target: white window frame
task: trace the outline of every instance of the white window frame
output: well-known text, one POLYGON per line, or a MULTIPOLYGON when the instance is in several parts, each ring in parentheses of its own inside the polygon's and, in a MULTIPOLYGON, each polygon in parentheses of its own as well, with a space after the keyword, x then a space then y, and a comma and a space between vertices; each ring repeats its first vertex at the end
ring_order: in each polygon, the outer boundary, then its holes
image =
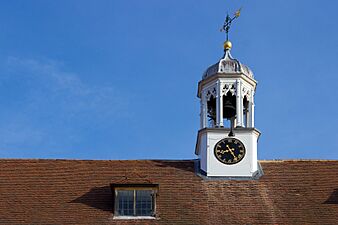
POLYGON ((142 184, 126 185, 122 184, 124 185, 112 185, 113 196, 114 206, 113 211, 114 215, 114 219, 156 219, 156 199, 158 191, 158 185, 149 184, 143 185, 142 184), (152 200, 153 204, 153 211, 152 216, 136 216, 138 215, 130 216, 118 215, 117 209, 118 205, 117 198, 118 191, 128 191, 126 190, 131 191, 131 189, 134 193, 133 199, 134 201, 133 205, 134 209, 134 214, 136 211, 136 191, 139 190, 145 190, 149 191, 149 190, 153 191, 153 196, 152 200))

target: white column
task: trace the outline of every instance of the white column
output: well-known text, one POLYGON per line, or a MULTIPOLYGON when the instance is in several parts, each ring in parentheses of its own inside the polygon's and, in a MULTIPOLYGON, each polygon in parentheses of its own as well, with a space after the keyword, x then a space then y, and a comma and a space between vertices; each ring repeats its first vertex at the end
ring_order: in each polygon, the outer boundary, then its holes
POLYGON ((255 106, 254 101, 254 92, 253 90, 251 94, 250 105, 249 109, 250 111, 250 116, 249 114, 250 122, 250 127, 254 127, 254 110, 255 106))
POLYGON ((246 124, 244 124, 246 128, 247 127, 251 127, 251 123, 250 112, 250 104, 251 104, 249 100, 247 111, 246 114, 246 124))
POLYGON ((236 127, 243 127, 243 100, 241 92, 241 85, 240 80, 237 80, 236 83, 236 127))
POLYGON ((216 94, 216 126, 218 127, 222 127, 223 125, 223 101, 221 85, 222 85, 220 81, 218 80, 216 84, 217 85, 216 88, 217 93, 216 94))
POLYGON ((251 118, 252 110, 252 97, 251 95, 249 100, 248 98, 249 103, 248 101, 248 105, 247 120, 247 126, 248 128, 252 127, 252 122, 251 118))
POLYGON ((200 112, 201 119, 200 117, 201 121, 201 129, 205 128, 206 126, 207 128, 207 102, 205 94, 205 92, 202 92, 201 101, 201 114, 200 112))
POLYGON ((203 127, 203 103, 202 98, 204 97, 201 97, 200 102, 200 115, 199 113, 200 117, 200 129, 204 128, 203 127))

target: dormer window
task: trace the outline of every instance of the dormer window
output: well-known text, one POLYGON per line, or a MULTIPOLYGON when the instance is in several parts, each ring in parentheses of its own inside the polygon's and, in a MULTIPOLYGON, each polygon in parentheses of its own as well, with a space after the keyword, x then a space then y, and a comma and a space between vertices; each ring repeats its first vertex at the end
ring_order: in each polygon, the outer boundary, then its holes
POLYGON ((156 212, 156 197, 158 186, 156 185, 148 185, 150 184, 144 185, 136 184, 132 185, 128 184, 129 185, 113 185, 114 199, 114 218, 119 219, 151 219, 155 218, 156 212))

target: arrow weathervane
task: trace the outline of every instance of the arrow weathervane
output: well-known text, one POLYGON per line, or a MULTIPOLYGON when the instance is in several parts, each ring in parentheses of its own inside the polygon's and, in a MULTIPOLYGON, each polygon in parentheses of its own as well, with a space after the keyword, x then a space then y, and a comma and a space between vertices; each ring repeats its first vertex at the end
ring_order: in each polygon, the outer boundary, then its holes
POLYGON ((226 33, 226 41, 230 40, 229 39, 228 35, 229 31, 232 21, 240 16, 241 8, 237 10, 234 15, 232 19, 229 15, 228 13, 227 15, 223 26, 220 30, 221 32, 225 31, 226 33))

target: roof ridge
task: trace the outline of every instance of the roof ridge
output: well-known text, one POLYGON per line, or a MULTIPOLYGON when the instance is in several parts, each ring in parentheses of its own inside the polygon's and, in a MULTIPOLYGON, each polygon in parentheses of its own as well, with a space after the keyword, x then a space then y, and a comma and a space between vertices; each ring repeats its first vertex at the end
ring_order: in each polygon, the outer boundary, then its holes
POLYGON ((257 160, 260 162, 277 162, 275 163, 282 162, 293 162, 310 161, 312 162, 317 161, 319 162, 324 161, 322 162, 329 161, 338 161, 338 159, 271 159, 267 160, 257 160))
POLYGON ((161 161, 180 162, 188 162, 196 160, 197 159, 55 159, 33 158, 0 158, 0 161, 98 161, 102 162, 107 161, 147 161, 161 161))

